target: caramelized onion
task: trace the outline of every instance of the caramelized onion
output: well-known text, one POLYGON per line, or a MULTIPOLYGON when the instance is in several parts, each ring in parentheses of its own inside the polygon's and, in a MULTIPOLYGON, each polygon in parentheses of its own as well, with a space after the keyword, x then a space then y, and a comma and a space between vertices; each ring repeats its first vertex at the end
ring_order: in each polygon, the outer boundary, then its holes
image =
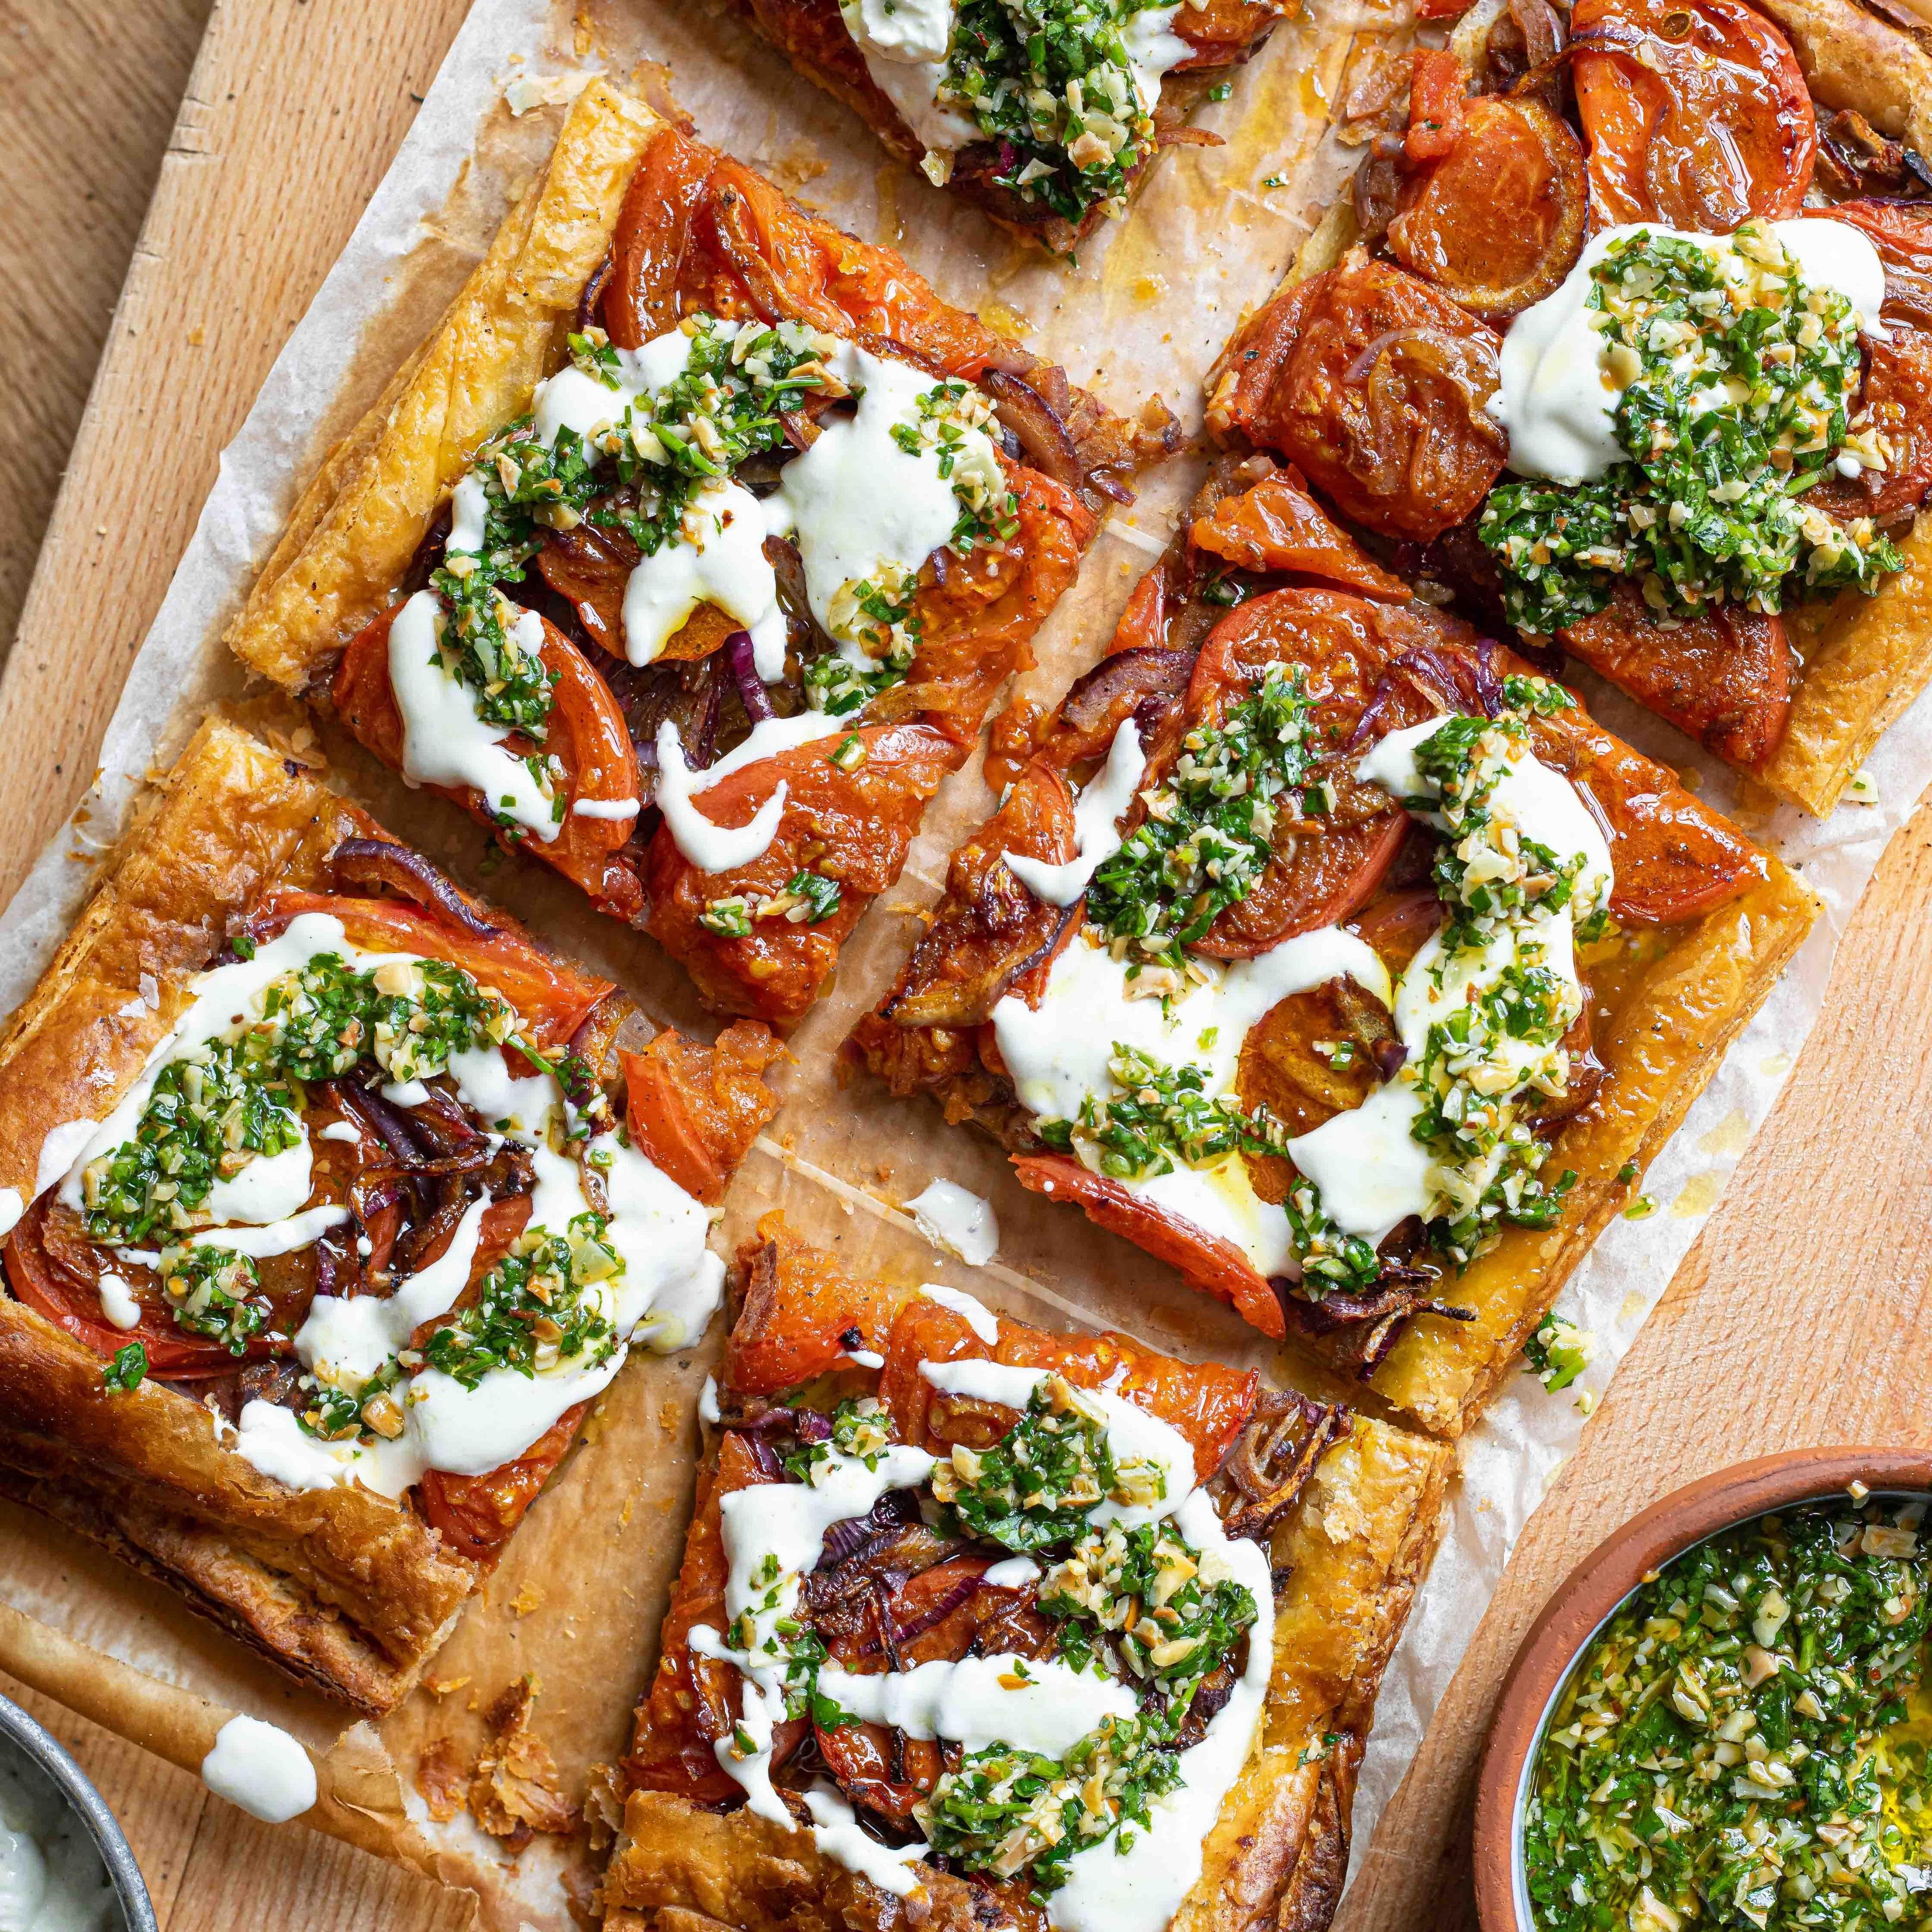
POLYGON ((724 640, 724 652, 735 686, 749 721, 754 725, 776 716, 776 710, 764 684, 757 672, 754 643, 748 632, 742 629, 732 632, 724 640))
POLYGON ((1053 481, 1070 488, 1078 488, 1082 480, 1078 452, 1064 419, 1032 382, 999 370, 988 370, 983 379, 983 388, 993 398, 997 418, 1016 436, 1030 466, 1053 481))
POLYGON ((418 852, 385 839, 352 838, 342 841, 331 856, 330 866, 340 885, 387 886, 428 910, 442 914, 476 938, 491 938, 501 930, 484 920, 468 905, 452 883, 418 852))

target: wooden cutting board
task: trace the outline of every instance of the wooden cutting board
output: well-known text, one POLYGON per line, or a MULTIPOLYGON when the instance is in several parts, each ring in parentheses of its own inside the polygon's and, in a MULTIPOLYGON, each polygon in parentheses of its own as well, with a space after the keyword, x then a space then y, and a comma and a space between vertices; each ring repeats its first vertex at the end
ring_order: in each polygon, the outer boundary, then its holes
MULTIPOLYGON (((1469 1780, 1496 1688, 1516 1642, 1552 1586, 1608 1528, 1684 1480, 1746 1456, 1811 1443, 1924 1442, 1932 1424, 1932 1380, 1924 1370, 1932 1226, 1932 818, 1922 812, 1894 843, 1846 938, 1826 1010, 1777 1107, 1526 1536, 1341 1921, 1349 1931, 1460 1925, 1473 1917, 1466 1870, 1469 1780)), ((0 899, 92 780, 94 756, 130 654, 148 626, 228 439, 388 164, 464 10, 464 0, 221 0, 213 12, 0 687, 0 899)), ((186 1778, 92 1726, 55 1715, 128 1826, 170 1932, 270 1923, 298 1932, 406 1925, 454 1932, 469 1917, 465 1901, 313 1834, 256 1826, 186 1778)), ((54 20, 60 0, 25 0, 24 10, 54 20)))

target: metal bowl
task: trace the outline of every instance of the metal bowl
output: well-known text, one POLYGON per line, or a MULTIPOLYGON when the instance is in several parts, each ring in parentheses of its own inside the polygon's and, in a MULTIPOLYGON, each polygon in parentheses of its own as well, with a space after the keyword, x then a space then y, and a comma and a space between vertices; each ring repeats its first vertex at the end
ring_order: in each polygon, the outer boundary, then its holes
POLYGON ((82 1821, 110 1876, 125 1932, 157 1932, 157 1920, 148 1891, 127 1839, 111 1811, 69 1753, 38 1723, 6 1697, 0 1696, 0 1750, 32 1762, 59 1791, 70 1809, 82 1821))

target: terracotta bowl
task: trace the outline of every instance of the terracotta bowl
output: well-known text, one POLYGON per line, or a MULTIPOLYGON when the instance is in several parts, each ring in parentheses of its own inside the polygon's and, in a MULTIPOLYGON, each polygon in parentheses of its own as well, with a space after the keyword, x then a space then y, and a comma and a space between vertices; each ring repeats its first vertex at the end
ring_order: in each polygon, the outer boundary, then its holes
POLYGON ((1579 1655, 1622 1601, 1649 1574, 1694 1545, 1736 1524, 1780 1509, 1842 1497, 1855 1481, 1876 1493, 1932 1494, 1932 1452, 1848 1447, 1791 1451, 1739 1464, 1702 1478, 1660 1500, 1610 1536, 1576 1568, 1542 1610, 1521 1646, 1505 1678, 1478 1771, 1474 1830, 1474 1874, 1483 1932, 1534 1932, 1520 1871, 1520 1826, 1532 1762, 1548 1716, 1579 1655))

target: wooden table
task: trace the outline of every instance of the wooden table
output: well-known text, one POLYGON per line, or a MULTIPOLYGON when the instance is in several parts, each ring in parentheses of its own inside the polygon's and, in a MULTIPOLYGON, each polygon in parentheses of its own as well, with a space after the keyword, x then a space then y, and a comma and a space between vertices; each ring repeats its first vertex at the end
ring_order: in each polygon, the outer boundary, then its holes
MULTIPOLYGON (((1844 943, 1828 1006, 1781 1100, 1524 1538, 1342 1920, 1351 1932, 1466 1923, 1468 1782, 1495 1688, 1522 1633, 1554 1584, 1611 1526, 1685 1480, 1750 1454, 1820 1442, 1924 1442, 1932 1421, 1924 1339, 1932 1324, 1932 816, 1922 812, 1890 850, 1844 943)), ((464 8, 458 0, 218 0, 173 134, 0 689, 0 898, 83 790, 125 662, 158 604, 225 443, 389 160, 464 8), (137 501, 139 517, 107 518, 101 505, 137 501)), ((160 100, 184 59, 203 0, 0 0, 38 63, 24 81, 25 127, 0 130, 0 156, 28 211, 0 224, 0 372, 54 374, 50 410, 0 424, 0 475, 48 472, 62 430, 58 396, 77 392, 94 337, 38 295, 107 287, 161 136, 160 100)), ((466 1901, 315 1835, 256 1826, 169 1766, 28 1698, 75 1749, 128 1827, 170 1932, 270 1923, 294 1932, 463 1926, 466 1901)), ((6 554, 0 551, 0 614, 9 610, 6 554)))

